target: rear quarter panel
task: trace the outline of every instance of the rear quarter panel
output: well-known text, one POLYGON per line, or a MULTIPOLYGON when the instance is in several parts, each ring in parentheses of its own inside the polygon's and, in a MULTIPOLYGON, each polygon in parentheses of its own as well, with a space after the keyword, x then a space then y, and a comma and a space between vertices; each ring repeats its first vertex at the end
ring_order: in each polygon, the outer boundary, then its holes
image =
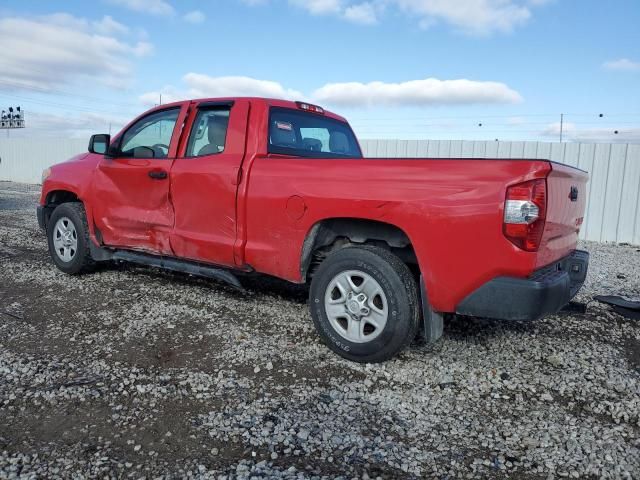
POLYGON ((245 249, 245 261, 257 270, 293 281, 301 281, 300 258, 303 242, 314 224, 328 218, 352 218, 371 219, 395 225, 408 235, 416 252, 426 283, 430 303, 438 311, 453 311, 457 303, 474 289, 497 275, 528 276, 536 265, 536 254, 521 251, 502 235, 502 220, 506 186, 534 178, 543 178, 550 168, 549 162, 461 159, 310 159, 261 156, 254 159, 250 172, 246 202, 247 243, 245 249))

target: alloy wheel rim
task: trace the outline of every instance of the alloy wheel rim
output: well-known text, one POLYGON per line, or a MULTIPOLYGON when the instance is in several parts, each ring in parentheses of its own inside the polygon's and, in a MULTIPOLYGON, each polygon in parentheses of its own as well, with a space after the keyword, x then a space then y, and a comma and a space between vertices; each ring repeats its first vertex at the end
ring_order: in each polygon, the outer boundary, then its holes
POLYGON ((389 308, 387 298, 381 286, 370 274, 357 270, 349 270, 337 274, 326 287, 324 307, 327 317, 334 330, 343 338, 354 343, 367 343, 378 337, 385 328, 388 318, 389 308))
POLYGON ((61 217, 56 223, 53 230, 53 243, 56 255, 61 260, 66 263, 71 262, 77 253, 78 245, 78 237, 76 228, 72 221, 67 217, 61 217))

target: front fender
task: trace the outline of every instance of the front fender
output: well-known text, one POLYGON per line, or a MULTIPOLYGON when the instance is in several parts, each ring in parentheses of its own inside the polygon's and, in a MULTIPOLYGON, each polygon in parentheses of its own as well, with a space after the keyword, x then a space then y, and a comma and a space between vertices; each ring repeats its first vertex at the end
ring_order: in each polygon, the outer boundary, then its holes
POLYGON ((86 153, 75 156, 65 162, 50 167, 50 172, 47 178, 43 181, 39 203, 42 208, 46 209, 60 202, 51 202, 56 198, 52 196, 57 192, 64 192, 76 198, 84 204, 91 237, 95 240, 92 211, 92 199, 90 194, 90 190, 94 171, 100 156, 86 153))

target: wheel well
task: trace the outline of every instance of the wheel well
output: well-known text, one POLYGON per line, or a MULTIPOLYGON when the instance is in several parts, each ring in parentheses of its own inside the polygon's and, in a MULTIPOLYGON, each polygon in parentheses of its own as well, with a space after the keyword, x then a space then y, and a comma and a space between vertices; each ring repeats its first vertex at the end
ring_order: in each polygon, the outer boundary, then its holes
POLYGON ((308 280, 318 266, 329 253, 346 245, 359 244, 375 245, 390 250, 395 254, 414 271, 418 271, 418 263, 416 255, 410 240, 406 233, 395 225, 373 220, 353 218, 336 218, 322 221, 314 225, 308 234, 303 245, 301 267, 302 278, 308 280))
POLYGON ((55 206, 59 205, 63 203, 74 202, 79 200, 76 194, 72 192, 64 190, 56 190, 48 193, 45 204, 47 206, 55 206))
POLYGON ((47 224, 50 217, 55 208, 59 205, 70 202, 76 202, 80 201, 78 197, 75 193, 69 191, 63 190, 55 190, 48 193, 45 201, 44 210, 44 217, 45 225, 47 224))

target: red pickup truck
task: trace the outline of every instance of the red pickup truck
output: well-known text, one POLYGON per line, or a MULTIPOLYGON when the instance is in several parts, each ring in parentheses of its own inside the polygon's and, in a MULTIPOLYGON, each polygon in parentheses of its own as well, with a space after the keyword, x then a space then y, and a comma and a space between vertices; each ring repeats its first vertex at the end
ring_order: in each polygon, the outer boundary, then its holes
POLYGON ((112 139, 107 135, 92 135, 88 152, 45 170, 38 214, 39 225, 46 230, 52 260, 60 270, 72 274, 88 271, 96 262, 121 260, 215 278, 242 288, 234 271, 266 273, 295 283, 310 283, 309 306, 316 329, 330 348, 347 359, 363 362, 378 362, 391 358, 420 334, 431 343, 441 337, 443 315, 458 314, 514 320, 532 320, 559 310, 574 296, 585 280, 589 254, 575 249, 585 207, 587 172, 548 161, 489 159, 364 159, 356 137, 344 118, 308 103, 258 98, 226 98, 187 101, 159 106, 139 116, 112 139))

